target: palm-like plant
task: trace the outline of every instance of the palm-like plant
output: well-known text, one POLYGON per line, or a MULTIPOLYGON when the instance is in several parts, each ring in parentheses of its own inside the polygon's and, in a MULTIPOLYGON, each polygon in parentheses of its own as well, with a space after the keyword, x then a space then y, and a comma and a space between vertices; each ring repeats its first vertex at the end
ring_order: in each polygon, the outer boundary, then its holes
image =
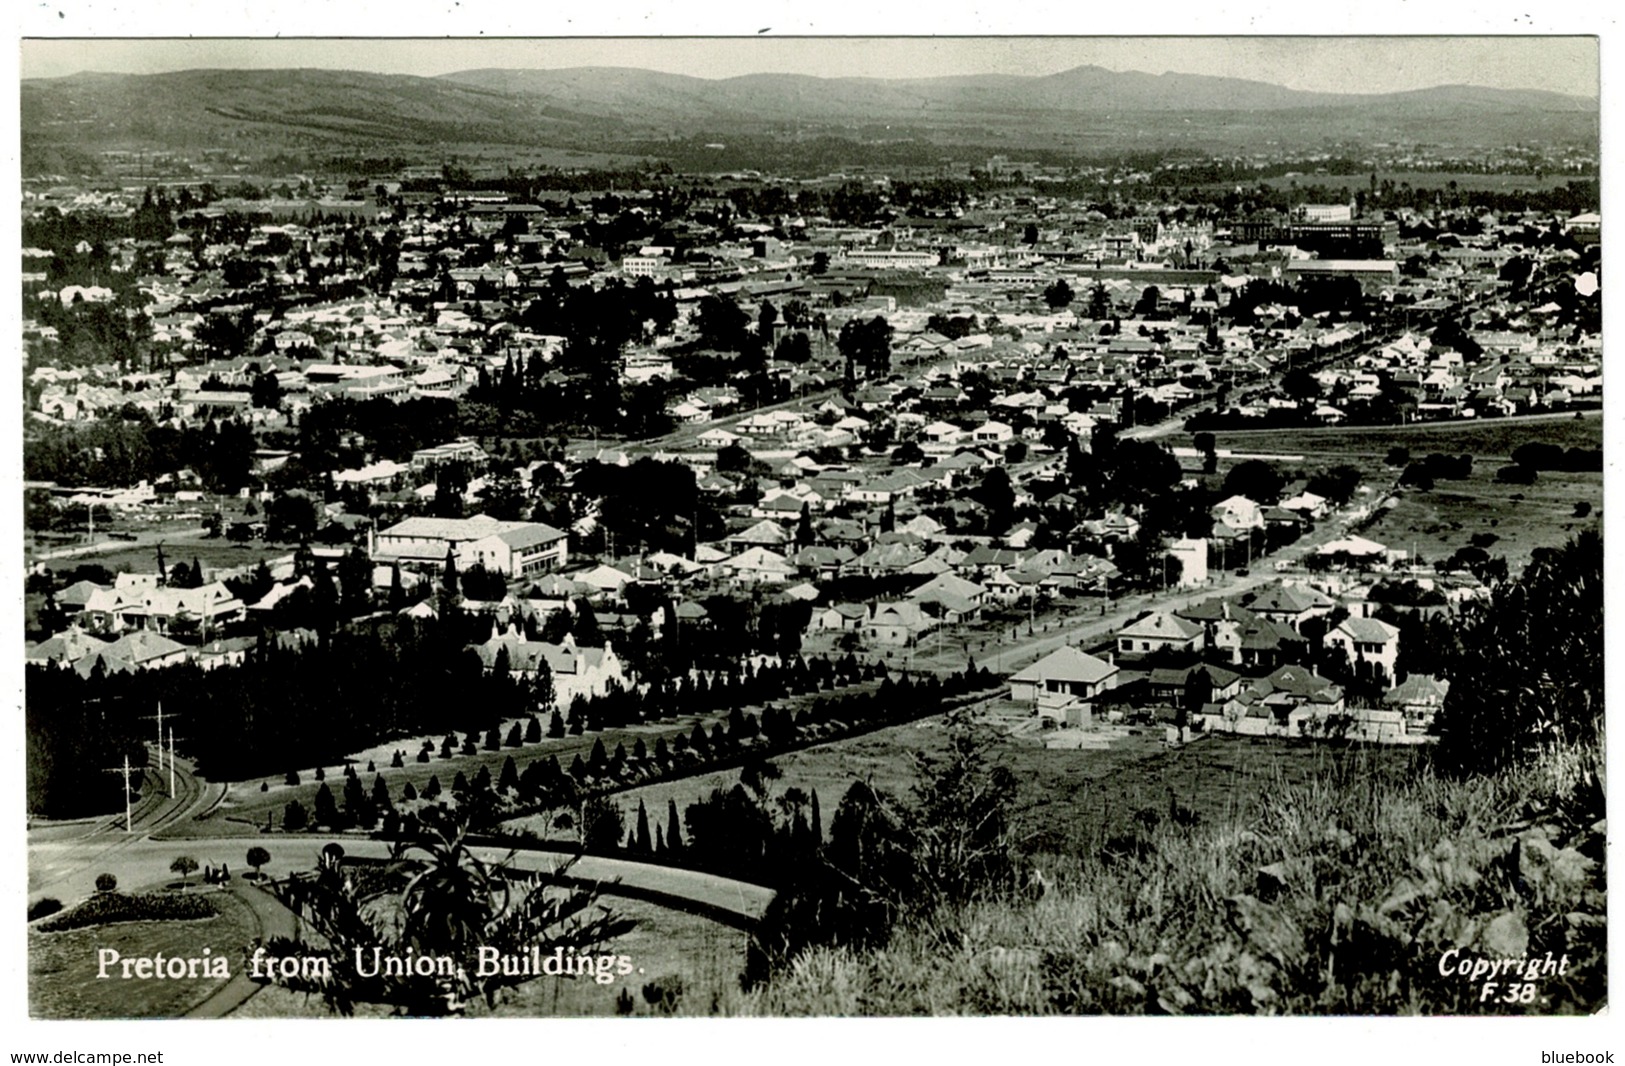
POLYGON ((512 852, 496 863, 482 858, 467 843, 467 821, 427 826, 423 838, 398 847, 396 871, 410 875, 398 894, 365 889, 336 861, 326 858, 314 873, 279 886, 278 897, 317 933, 315 945, 301 939, 275 938, 264 946, 270 955, 326 958, 328 976, 303 976, 282 980, 290 989, 320 995, 332 1011, 349 1016, 360 1003, 387 1004, 406 1017, 462 1014, 477 997, 494 1007, 500 990, 532 980, 539 973, 480 975, 475 962, 480 948, 493 948, 502 954, 524 954, 537 946, 545 956, 555 950, 588 951, 632 929, 635 924, 600 907, 597 891, 563 886, 573 859, 551 874, 514 870, 512 852), (410 955, 453 959, 452 972, 390 974, 374 960, 405 957, 410 955))

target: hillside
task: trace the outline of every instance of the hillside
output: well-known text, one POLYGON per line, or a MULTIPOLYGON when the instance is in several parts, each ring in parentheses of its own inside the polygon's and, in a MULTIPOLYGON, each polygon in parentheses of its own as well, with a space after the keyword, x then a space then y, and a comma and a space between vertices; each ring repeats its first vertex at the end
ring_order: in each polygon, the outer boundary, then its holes
POLYGON ((1601 743, 1554 752, 1518 773, 1452 782, 1428 774, 1401 785, 1350 779, 1269 789, 1261 816, 1187 829, 1165 821, 1112 855, 1085 859, 1039 899, 982 903, 944 910, 926 925, 906 928, 878 951, 814 948, 758 989, 736 996, 724 1009, 742 1015, 1153 1014, 1587 1014, 1603 1007, 1606 996, 1606 907, 1601 743), (1440 973, 1440 965, 1488 958, 1545 959, 1547 951, 1567 969, 1526 982, 1508 974, 1484 1001, 1482 982, 1440 973))
POLYGON ((444 75, 438 80, 518 95, 541 97, 587 111, 616 115, 631 106, 694 121, 718 117, 778 117, 806 121, 915 122, 933 115, 1059 113, 1281 111, 1306 109, 1377 110, 1399 118, 1451 111, 1510 112, 1596 112, 1596 102, 1555 93, 1483 89, 1461 86, 1379 95, 1311 93, 1251 80, 1170 73, 1155 75, 1084 66, 1049 76, 990 75, 889 79, 763 74, 707 79, 624 68, 574 68, 555 70, 482 69, 444 75))
POLYGON ((1306 148, 1343 140, 1418 138, 1446 144, 1503 144, 1521 140, 1595 140, 1597 102, 1551 93, 1498 91, 1455 86, 1375 97, 1306 93, 1255 81, 1176 74, 1153 75, 1082 67, 1052 75, 877 79, 761 74, 713 80, 630 69, 474 70, 432 78, 327 70, 195 70, 149 75, 82 74, 20 83, 24 160, 67 157, 112 149, 170 150, 225 149, 247 152, 419 149, 441 152, 485 146, 538 147, 658 154, 662 138, 840 138, 860 144, 917 140, 966 159, 994 151, 1043 151, 1080 155, 1122 150, 1239 148, 1299 139, 1306 148))

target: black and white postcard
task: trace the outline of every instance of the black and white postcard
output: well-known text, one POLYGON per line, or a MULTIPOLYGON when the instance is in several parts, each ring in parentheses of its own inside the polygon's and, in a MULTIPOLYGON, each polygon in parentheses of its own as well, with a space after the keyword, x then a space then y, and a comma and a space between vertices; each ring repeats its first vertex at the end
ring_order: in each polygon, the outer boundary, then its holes
MULTIPOLYGON (((26 759, 26 979, 8 1009, 51 1020, 1226 1016, 1594 1016, 1608 1007, 1604 722, 1601 42, 1594 36, 327 37, 287 37, 26 37, 20 44, 20 378, 21 656, 16 746, 26 759)), ((1607 1043, 1581 1021, 1541 1061, 1597 1062, 1607 1043)))

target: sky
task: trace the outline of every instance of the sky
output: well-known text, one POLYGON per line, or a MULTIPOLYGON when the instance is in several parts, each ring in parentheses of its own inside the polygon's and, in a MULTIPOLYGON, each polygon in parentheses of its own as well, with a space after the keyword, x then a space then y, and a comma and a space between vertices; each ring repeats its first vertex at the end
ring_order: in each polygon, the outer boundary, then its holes
MULTIPOLYGON (((1598 94, 1599 46, 1595 36, 1358 37, 1028 37, 975 35, 955 37, 788 37, 765 25, 749 37, 484 39, 28 39, 22 43, 20 72, 23 77, 55 77, 85 70, 144 73, 193 68, 322 67, 429 76, 480 67, 548 68, 621 65, 710 78, 769 71, 824 76, 902 77, 959 74, 1049 74, 1089 63, 1112 69, 1243 77, 1305 90, 1366 93, 1414 89, 1443 84, 1548 90, 1593 97, 1598 94)), ((76 21, 63 17, 58 32, 71 33, 76 21)), ((277 24, 293 32, 310 26, 277 24)), ((377 22, 360 28, 377 33, 377 22)))

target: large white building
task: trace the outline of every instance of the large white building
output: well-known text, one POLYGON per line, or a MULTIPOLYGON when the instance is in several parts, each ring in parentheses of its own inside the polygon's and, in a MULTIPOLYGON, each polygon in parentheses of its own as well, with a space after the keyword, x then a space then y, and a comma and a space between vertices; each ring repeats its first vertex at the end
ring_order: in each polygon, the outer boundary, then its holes
POLYGON ((515 577, 563 568, 568 556, 568 534, 543 523, 500 521, 483 514, 463 519, 412 517, 376 534, 372 555, 376 560, 394 560, 406 565, 441 566, 450 550, 459 568, 481 567, 515 577))

